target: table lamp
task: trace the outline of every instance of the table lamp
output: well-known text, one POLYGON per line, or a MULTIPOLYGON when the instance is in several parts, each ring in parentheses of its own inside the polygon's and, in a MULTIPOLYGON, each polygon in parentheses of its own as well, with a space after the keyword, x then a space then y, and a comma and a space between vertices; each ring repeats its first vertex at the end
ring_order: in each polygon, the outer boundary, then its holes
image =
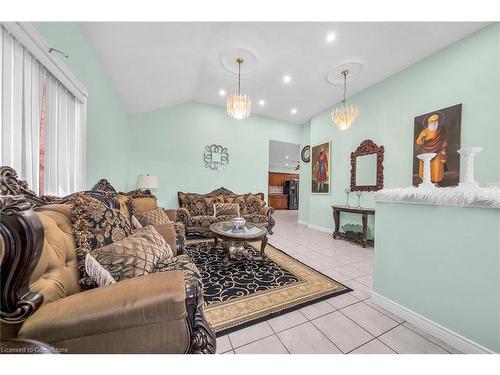
POLYGON ((152 176, 148 174, 146 175, 139 175, 137 179, 136 188, 140 190, 144 190, 146 193, 151 194, 150 188, 151 189, 158 189, 158 181, 156 176, 152 176))

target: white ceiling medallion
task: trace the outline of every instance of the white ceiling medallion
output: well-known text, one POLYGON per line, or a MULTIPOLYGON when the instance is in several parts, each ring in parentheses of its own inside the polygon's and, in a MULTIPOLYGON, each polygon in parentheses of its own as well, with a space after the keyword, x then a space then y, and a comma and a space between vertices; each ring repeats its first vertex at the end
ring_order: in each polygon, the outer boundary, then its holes
POLYGON ((348 83, 358 78, 365 70, 367 65, 365 61, 361 59, 357 58, 352 58, 344 61, 335 67, 328 73, 326 77, 327 81, 333 84, 340 85, 344 85, 344 78, 341 72, 348 70, 349 72, 346 82, 348 83))
POLYGON ((238 74, 238 65, 234 63, 238 57, 244 60, 244 64, 241 65, 241 74, 249 73, 255 70, 258 62, 256 55, 252 52, 246 49, 242 48, 228 48, 222 52, 220 58, 222 66, 225 70, 229 72, 234 74, 238 74))

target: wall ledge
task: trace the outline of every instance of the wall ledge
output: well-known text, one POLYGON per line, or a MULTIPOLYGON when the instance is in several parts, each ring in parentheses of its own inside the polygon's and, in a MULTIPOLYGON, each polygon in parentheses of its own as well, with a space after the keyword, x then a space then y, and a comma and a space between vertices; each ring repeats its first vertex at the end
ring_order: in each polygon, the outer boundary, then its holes
POLYGON ((419 204, 443 206, 450 206, 500 209, 500 188, 492 187, 463 188, 459 187, 448 187, 427 189, 410 186, 412 187, 400 188, 383 189, 374 193, 375 202, 380 203, 411 204, 419 204))
POLYGON ((485 347, 480 344, 461 335, 401 305, 375 292, 372 292, 371 297, 371 301, 376 305, 394 314, 412 324, 416 327, 467 354, 491 354, 496 353, 492 350, 485 347))

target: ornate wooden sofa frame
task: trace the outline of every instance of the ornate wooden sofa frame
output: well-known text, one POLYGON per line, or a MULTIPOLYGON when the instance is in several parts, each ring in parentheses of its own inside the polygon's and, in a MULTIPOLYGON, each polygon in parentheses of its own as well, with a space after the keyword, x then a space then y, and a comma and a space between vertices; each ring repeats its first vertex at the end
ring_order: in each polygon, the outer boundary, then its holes
MULTIPOLYGON (((187 208, 183 207, 182 194, 191 194, 207 198, 223 195, 225 197, 235 197, 239 195, 223 187, 221 187, 205 194, 189 193, 178 192, 179 209, 177 211, 177 220, 183 223, 186 229, 186 235, 192 234, 205 235, 210 234, 209 225, 215 221, 207 215, 198 216, 192 216, 187 208)), ((273 234, 272 230, 275 224, 272 214, 274 213, 274 208, 266 205, 261 208, 257 215, 256 215, 259 219, 258 221, 253 221, 243 215, 249 222, 252 222, 259 226, 266 227, 269 234, 273 234), (264 220, 260 220, 261 216, 264 220)), ((259 196, 261 200, 265 202, 263 193, 258 193, 253 195, 259 196)))
MULTIPOLYGON (((44 302, 44 295, 30 290, 30 277, 39 261, 44 248, 44 227, 35 209, 45 206, 67 202, 72 196, 64 197, 38 196, 28 188, 26 182, 18 179, 15 171, 9 167, 0 167, 0 233, 1 237, 0 266, 0 324, 2 325, 0 345, 19 345, 17 334, 25 322, 35 315, 44 302)), ((202 306, 203 302, 202 291, 197 282, 185 282, 185 305, 184 332, 188 343, 184 353, 201 353, 205 354, 214 353, 216 345, 215 335, 204 316, 202 306)), ((101 191, 91 191, 87 193, 115 208, 118 202, 111 196, 101 191)), ((131 279, 110 285, 115 287, 122 283, 128 283, 127 286, 133 287, 134 283, 145 283, 147 278, 154 275, 155 279, 159 279, 158 274, 152 274, 136 279, 131 279)), ((77 293, 90 293, 89 296, 99 295, 100 290, 110 286, 77 293)), ((141 352, 141 344, 137 344, 137 350, 132 343, 128 347, 131 352, 141 352)), ((22 337, 28 346, 33 344, 29 337, 22 337)), ((178 281, 185 279, 181 275, 176 274, 178 281)), ((91 345, 88 351, 84 350, 82 352, 93 352, 91 345)), ((135 304, 138 296, 134 296, 135 304)), ((181 271, 172 271, 176 273, 181 271)))

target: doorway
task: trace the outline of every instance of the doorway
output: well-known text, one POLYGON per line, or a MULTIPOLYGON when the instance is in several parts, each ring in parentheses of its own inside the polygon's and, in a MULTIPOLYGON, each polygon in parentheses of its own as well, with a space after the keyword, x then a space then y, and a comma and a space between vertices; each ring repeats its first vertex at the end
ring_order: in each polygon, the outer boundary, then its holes
POLYGON ((291 143, 273 140, 270 140, 269 145, 268 193, 269 205, 276 210, 283 211, 293 211, 296 216, 299 206, 299 192, 300 178, 299 174, 300 162, 300 144, 291 143))

